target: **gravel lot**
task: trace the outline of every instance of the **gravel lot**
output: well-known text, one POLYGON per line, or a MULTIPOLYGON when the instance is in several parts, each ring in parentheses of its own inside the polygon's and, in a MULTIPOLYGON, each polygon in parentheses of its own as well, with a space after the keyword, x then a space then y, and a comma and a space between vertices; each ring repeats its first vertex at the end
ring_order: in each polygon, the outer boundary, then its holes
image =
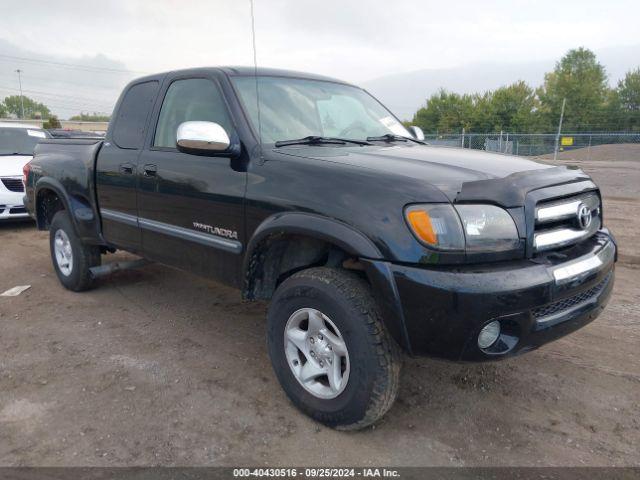
POLYGON ((270 367, 265 344, 265 304, 242 302, 238 292, 157 264, 104 279, 96 290, 77 295, 59 286, 51 265, 46 232, 37 232, 30 223, 0 225, 0 292, 16 285, 31 284, 31 289, 14 298, 0 298, 0 465, 97 466, 144 465, 482 465, 640 465, 640 288, 640 145, 592 148, 587 157, 583 152, 564 152, 559 162, 576 164, 592 175, 604 190, 606 222, 618 236, 621 252, 614 297, 602 317, 584 329, 522 357, 488 365, 454 364, 428 359, 406 359, 399 400, 379 425, 361 432, 341 433, 320 426, 299 413, 285 398, 270 367))

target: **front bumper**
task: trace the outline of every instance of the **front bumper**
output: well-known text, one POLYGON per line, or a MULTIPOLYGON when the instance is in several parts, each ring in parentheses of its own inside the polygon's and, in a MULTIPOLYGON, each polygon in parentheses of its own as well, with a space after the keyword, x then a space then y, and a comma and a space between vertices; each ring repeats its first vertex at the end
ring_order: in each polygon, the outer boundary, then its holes
POLYGON ((607 230, 602 230, 590 239, 571 248, 535 259, 506 263, 498 267, 493 265, 456 268, 428 269, 392 264, 391 268, 402 308, 406 335, 412 354, 436 356, 456 360, 490 360, 523 353, 579 329, 597 317, 608 301, 614 284, 615 242, 607 230), (494 345, 485 350, 478 348, 477 338, 481 328, 495 319, 501 322, 501 335, 494 345))
POLYGON ((28 218, 29 215, 24 205, 24 199, 23 201, 24 193, 22 192, 15 192, 7 190, 0 181, 0 220, 18 219, 23 218, 28 218))

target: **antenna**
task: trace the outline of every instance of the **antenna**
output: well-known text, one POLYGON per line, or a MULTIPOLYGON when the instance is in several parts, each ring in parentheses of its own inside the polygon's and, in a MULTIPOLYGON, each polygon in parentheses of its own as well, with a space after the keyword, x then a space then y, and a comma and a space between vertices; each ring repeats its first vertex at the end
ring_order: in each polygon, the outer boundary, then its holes
POLYGON ((251 19, 252 41, 253 49, 254 71, 255 84, 256 94, 257 110, 258 130, 259 152, 260 158, 262 161, 263 157, 261 126, 260 101, 259 92, 257 69, 257 55, 256 42, 255 25, 254 4, 254 0, 249 0, 251 9, 251 19))

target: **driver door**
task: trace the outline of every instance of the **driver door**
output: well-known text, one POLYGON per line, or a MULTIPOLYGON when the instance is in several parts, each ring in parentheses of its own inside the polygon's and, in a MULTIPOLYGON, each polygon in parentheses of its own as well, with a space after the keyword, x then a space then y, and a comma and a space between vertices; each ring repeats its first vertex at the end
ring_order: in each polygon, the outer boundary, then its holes
POLYGON ((234 286, 239 282, 238 274, 244 241, 244 199, 246 172, 234 170, 230 157, 213 157, 180 152, 176 147, 176 135, 179 125, 187 121, 204 121, 215 122, 222 126, 231 137, 234 133, 234 128, 219 86, 213 78, 176 78, 166 84, 164 98, 155 123, 155 129, 148 146, 142 153, 138 163, 138 198, 139 220, 142 233, 142 245, 145 257, 217 279, 234 286))

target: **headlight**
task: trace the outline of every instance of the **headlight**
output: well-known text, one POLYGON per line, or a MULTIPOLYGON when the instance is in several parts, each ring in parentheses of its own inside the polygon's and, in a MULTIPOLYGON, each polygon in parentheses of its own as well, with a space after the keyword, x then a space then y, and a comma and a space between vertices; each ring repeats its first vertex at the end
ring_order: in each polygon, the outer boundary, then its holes
POLYGON ((465 250, 470 253, 485 252, 500 252, 518 249, 519 241, 517 229, 513 220, 506 210, 492 205, 460 205, 454 206, 447 204, 423 204, 406 207, 405 214, 407 221, 414 235, 424 244, 432 248, 449 251, 454 250, 460 251, 465 250))
POLYGON ((488 251, 499 252, 517 249, 519 244, 518 232, 512 217, 504 209, 491 205, 456 205, 456 209, 462 222, 466 240, 466 251, 471 252, 488 251))

